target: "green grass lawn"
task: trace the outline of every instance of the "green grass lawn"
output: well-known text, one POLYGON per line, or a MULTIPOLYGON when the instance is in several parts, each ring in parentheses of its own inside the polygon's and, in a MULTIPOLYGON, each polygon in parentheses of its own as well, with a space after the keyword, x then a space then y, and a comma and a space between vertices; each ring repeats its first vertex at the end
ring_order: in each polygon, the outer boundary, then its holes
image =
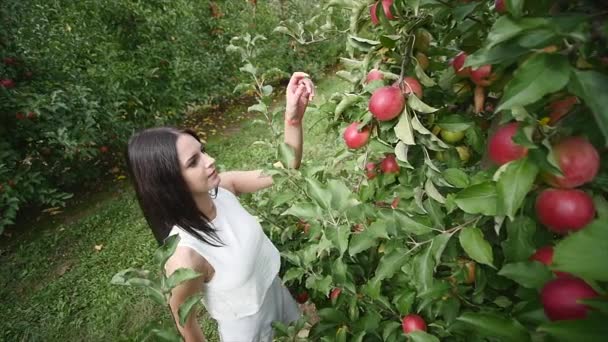
MULTIPOLYGON (((157 245, 141 213, 130 185, 124 181, 122 183, 108 184, 104 192, 90 196, 79 205, 67 209, 62 224, 30 223, 35 227, 18 227, 29 231, 4 244, 0 251, 0 298, 2 305, 0 312, 0 341, 127 341, 138 340, 145 325, 151 321, 169 317, 168 312, 141 294, 140 289, 111 285, 110 280, 116 272, 129 267, 156 270, 151 258, 157 245)), ((246 121, 227 136, 218 135, 209 139, 208 150, 216 159, 218 166, 225 169, 251 169, 259 167, 275 152, 267 147, 252 143, 270 137, 269 127, 246 121)), ((327 122, 312 112, 305 121, 305 145, 304 158, 319 158, 339 142, 339 137, 327 137, 323 132, 327 122)), ((336 78, 329 78, 318 83, 318 97, 328 96, 346 85, 336 78)), ((209 341, 218 341, 214 322, 200 311, 199 318, 209 341)), ((229 115, 238 115, 233 111, 229 115)))

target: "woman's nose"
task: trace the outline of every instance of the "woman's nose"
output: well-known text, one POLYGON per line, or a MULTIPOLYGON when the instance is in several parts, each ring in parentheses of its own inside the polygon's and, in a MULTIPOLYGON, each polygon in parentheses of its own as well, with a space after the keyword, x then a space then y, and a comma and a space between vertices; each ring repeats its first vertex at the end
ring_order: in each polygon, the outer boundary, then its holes
POLYGON ((215 160, 215 159, 210 156, 206 153, 204 153, 205 162, 205 166, 208 167, 214 164, 215 160))

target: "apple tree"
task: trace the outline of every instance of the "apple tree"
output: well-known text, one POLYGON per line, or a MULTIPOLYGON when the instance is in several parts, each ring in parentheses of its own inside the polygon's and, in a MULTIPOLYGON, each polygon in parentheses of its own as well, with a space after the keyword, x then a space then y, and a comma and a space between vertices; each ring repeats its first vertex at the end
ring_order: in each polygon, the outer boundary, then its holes
MULTIPOLYGON (((606 150, 608 135, 608 25, 605 1, 443 0, 331 0, 324 5, 351 18, 343 40, 348 48, 336 74, 351 84, 316 107, 328 117, 328 139, 336 140, 336 149, 329 158, 305 164, 300 171, 274 168, 279 190, 262 205, 282 216, 278 226, 287 226, 277 239, 287 266, 282 280, 297 291, 299 299, 315 303, 320 321, 312 326, 308 339, 326 341, 500 341, 603 340, 607 334, 608 302, 605 295, 608 282, 608 172, 606 150)), ((297 340, 297 329, 278 324, 275 329, 283 340, 297 340)))

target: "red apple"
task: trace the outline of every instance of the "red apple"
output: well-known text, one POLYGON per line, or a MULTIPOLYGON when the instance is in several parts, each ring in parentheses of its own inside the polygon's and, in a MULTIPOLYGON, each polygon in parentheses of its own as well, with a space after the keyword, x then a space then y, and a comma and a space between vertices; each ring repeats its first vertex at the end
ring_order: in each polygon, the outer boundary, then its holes
POLYGON ((109 149, 107 146, 101 146, 99 149, 100 152, 102 153, 106 153, 110 150, 109 149))
MULTIPOLYGON (((422 86, 416 78, 410 77, 405 77, 402 82, 402 87, 403 93, 407 96, 409 96, 409 94, 414 93, 418 98, 422 98, 423 94, 423 90, 422 86)), ((398 82, 394 82, 393 86, 398 87, 400 87, 399 86, 398 82)))
POLYGON ((365 127, 360 131, 358 130, 359 122, 353 122, 346 128, 343 134, 343 138, 347 146, 352 149, 357 149, 362 147, 366 145, 369 139, 370 133, 370 127, 365 127))
POLYGON ((376 10, 378 3, 379 2, 375 2, 370 8, 370 12, 371 20, 373 25, 378 25, 379 23, 378 16, 377 18, 376 10))
POLYGON ((414 314, 409 314, 402 319, 402 328, 403 332, 407 334, 414 331, 425 331, 428 329, 424 320, 421 316, 414 314))
POLYGON ((593 220, 595 215, 595 207, 591 196, 580 190, 566 189, 546 189, 537 197, 536 204, 536 211, 539 221, 550 230, 559 234, 565 234, 572 231, 577 231, 583 228, 593 220))
POLYGON ((494 134, 490 137, 488 145, 488 154, 490 159, 495 163, 499 165, 502 165, 506 163, 523 157, 527 155, 527 148, 524 147, 515 143, 512 139, 516 133, 518 128, 518 123, 516 122, 511 123, 500 126, 494 134))
POLYGON ((370 112, 380 121, 388 121, 393 119, 401 113, 405 105, 405 100, 398 87, 387 86, 377 89, 371 96, 368 107, 370 112))
POLYGON ((0 86, 3 87, 7 89, 14 88, 15 86, 15 82, 11 79, 3 79, 1 80, 0 81, 0 86))
POLYGON ((393 154, 389 154, 385 156, 385 158, 381 161, 380 165, 380 169, 381 169, 383 173, 399 173, 399 166, 396 160, 396 156, 393 154))
POLYGON ((300 293, 296 296, 296 301, 301 304, 306 303, 304 302, 308 301, 309 297, 308 293, 305 291, 304 291, 300 293))
POLYGON ((342 288, 334 288, 330 293, 330 300, 332 300, 332 302, 335 302, 340 295, 342 290, 340 289, 342 288))
POLYGON ((376 177, 376 164, 372 162, 368 162, 365 167, 366 169, 366 173, 367 179, 371 180, 372 179, 376 177))
POLYGON ((20 112, 17 112, 15 116, 17 120, 25 120, 26 117, 25 114, 24 114, 20 112))
POLYGON ((599 295, 593 288, 581 279, 573 277, 556 278, 548 283, 541 289, 541 299, 546 316, 552 321, 561 320, 569 320, 582 319, 586 317, 588 309, 584 304, 578 302, 579 300, 593 298, 599 295))
POLYGON ((367 75, 365 83, 369 83, 376 80, 381 80, 385 77, 384 76, 381 71, 380 71, 377 69, 372 69, 367 75))
POLYGON ((483 65, 476 69, 471 69, 470 76, 471 80, 476 84, 482 86, 486 86, 490 85, 490 82, 489 77, 491 76, 492 70, 492 66, 490 65, 483 65))
MULTIPOLYGON (((545 246, 536 250, 536 252, 528 258, 531 261, 537 261, 549 267, 552 265, 554 252, 553 246, 545 246)), ((570 274, 564 272, 554 271, 555 275, 559 277, 563 277, 570 276, 570 274)))
POLYGON ((15 58, 10 57, 7 57, 3 58, 3 63, 6 65, 15 65, 17 63, 15 58))
POLYGON ((565 115, 570 112, 570 111, 575 104, 578 103, 578 98, 574 96, 569 96, 563 99, 554 101, 549 105, 550 111, 550 119, 549 123, 554 124, 558 121, 565 115))
POLYGON ((465 77, 469 76, 471 71, 471 67, 469 67, 463 68, 464 65, 468 56, 464 51, 461 51, 452 61, 452 65, 455 71, 455 72, 458 76, 465 77))
POLYGON ((504 0, 495 0, 495 10, 499 13, 505 13, 507 9, 506 10, 506 5, 504 0))
POLYGON ((398 207, 400 200, 400 198, 399 197, 395 197, 391 203, 391 207, 392 209, 396 209, 398 207))
POLYGON ((555 187, 564 188, 574 188, 590 182, 595 178, 599 170, 600 164, 600 159, 598 151, 595 148, 588 140, 582 137, 570 137, 553 146, 553 154, 564 176, 558 176, 550 174, 545 177, 547 183, 555 187))

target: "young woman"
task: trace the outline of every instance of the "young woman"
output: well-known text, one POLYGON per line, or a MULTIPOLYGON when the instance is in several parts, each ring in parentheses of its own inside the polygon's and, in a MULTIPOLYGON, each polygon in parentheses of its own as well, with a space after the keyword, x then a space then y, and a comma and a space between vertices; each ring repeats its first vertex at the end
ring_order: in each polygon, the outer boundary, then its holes
MULTIPOLYGON (((180 268, 190 268, 200 273, 200 277, 183 283, 172 291, 170 306, 181 334, 187 342, 205 340, 197 320, 192 313, 183 327, 178 322, 178 310, 181 304, 192 295, 202 292, 204 305, 211 316, 217 320, 221 340, 233 342, 272 341, 273 333, 271 323, 278 320, 288 324, 301 316, 297 305, 278 277, 280 262, 279 252, 265 234, 257 221, 241 205, 236 196, 269 187, 273 182, 271 177, 262 174, 261 170, 217 172, 213 158, 207 154, 195 133, 189 130, 162 127, 144 130, 132 136, 129 142, 127 160, 140 206, 157 242, 162 243, 169 235, 178 234, 180 239, 177 249, 166 265, 167 276, 180 268)), ((287 85, 285 120, 285 142, 294 148, 296 157, 292 167, 298 168, 301 162, 303 138, 301 122, 308 103, 314 96, 314 85, 305 73, 295 72, 287 85)))

